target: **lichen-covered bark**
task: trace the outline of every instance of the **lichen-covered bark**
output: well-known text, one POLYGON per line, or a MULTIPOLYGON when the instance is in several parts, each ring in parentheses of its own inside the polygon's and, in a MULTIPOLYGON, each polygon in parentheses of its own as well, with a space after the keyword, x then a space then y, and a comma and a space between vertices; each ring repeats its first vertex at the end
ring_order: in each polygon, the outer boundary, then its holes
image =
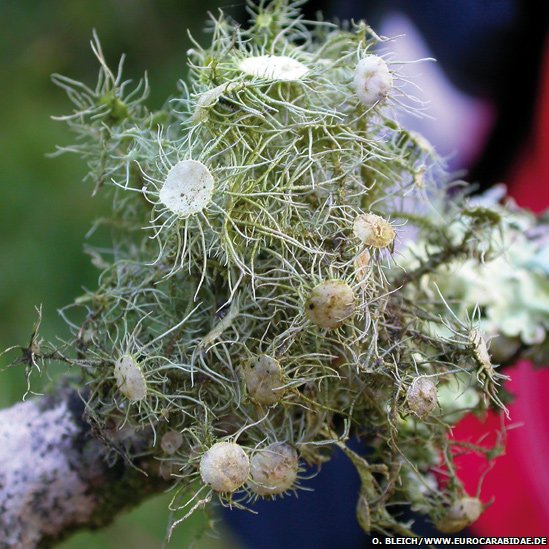
POLYGON ((106 449, 103 443, 91 436, 89 425, 83 420, 83 403, 74 391, 64 389, 57 394, 17 404, 11 408, 0 411, 0 549, 29 549, 50 547, 77 529, 101 527, 109 523, 122 510, 137 504, 146 496, 162 489, 164 485, 157 475, 148 476, 120 460, 110 468, 104 459, 106 449))

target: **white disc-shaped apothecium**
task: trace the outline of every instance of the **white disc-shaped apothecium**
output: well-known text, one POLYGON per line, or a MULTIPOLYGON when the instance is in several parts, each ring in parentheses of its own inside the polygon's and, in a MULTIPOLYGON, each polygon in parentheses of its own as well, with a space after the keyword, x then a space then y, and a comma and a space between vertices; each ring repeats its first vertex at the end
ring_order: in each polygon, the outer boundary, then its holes
POLYGON ((147 385, 141 368, 135 358, 128 354, 124 354, 116 361, 114 369, 114 375, 118 389, 125 396, 131 401, 136 402, 144 399, 147 394, 147 385))
POLYGON ((272 405, 282 399, 285 393, 283 376, 283 371, 279 362, 274 358, 267 355, 260 355, 248 361, 242 368, 242 375, 245 381, 248 394, 252 400, 260 404, 272 405))
POLYGON ((417 377, 408 389, 406 398, 409 409, 421 419, 423 419, 433 412, 437 405, 438 399, 437 387, 432 380, 426 377, 417 377))
POLYGON ((163 451, 167 454, 172 455, 176 453, 178 449, 182 446, 183 442, 183 436, 180 432, 173 430, 169 430, 161 437, 160 444, 163 451))
POLYGON ((308 299, 305 304, 305 310, 307 315, 311 321, 318 326, 328 329, 334 329, 340 326, 353 315, 355 308, 354 294, 352 288, 345 282, 341 280, 333 279, 321 283, 313 288, 308 299))
POLYGON ((355 91, 359 99, 366 107, 370 107, 377 103, 385 100, 393 86, 393 78, 386 63, 382 58, 375 55, 368 55, 360 60, 357 64, 354 77, 353 83, 355 91))
POLYGON ((184 218, 202 211, 208 204, 211 200, 214 187, 214 180, 212 175, 208 169, 203 163, 193 160, 183 160, 174 165, 170 170, 164 182, 159 194, 160 201, 166 208, 180 217, 184 218))
POLYGON ((256 493, 261 496, 266 496, 280 494, 292 488, 297 477, 298 471, 298 455, 295 449, 287 443, 275 443, 257 451, 251 459, 250 465, 251 479, 249 483, 250 488, 256 493))
POLYGON ((232 82, 227 82, 204 92, 197 98, 195 110, 190 120, 195 123, 203 121, 208 116, 208 111, 224 94, 228 94, 240 86, 239 84, 232 82))
POLYGON ((272 80, 293 81, 298 80, 307 74, 308 68, 303 64, 297 60, 286 56, 265 55, 261 56, 249 57, 240 61, 239 66, 240 70, 249 75, 272 80))
POLYGON ((355 257, 354 261, 355 273, 355 277, 358 283, 362 284, 366 281, 370 268, 371 255, 368 249, 365 249, 355 257))
POLYGON ((242 447, 235 443, 227 442, 218 442, 205 452, 201 459, 200 466, 200 472, 203 482, 211 487, 214 491, 222 493, 230 493, 235 491, 243 485, 248 479, 250 472, 250 466, 249 459, 242 447))
POLYGON ((395 231, 392 225, 382 217, 371 213, 358 215, 354 220, 353 231, 356 237, 360 239, 364 244, 376 248, 384 248, 390 246, 393 242, 395 238, 395 231))
POLYGON ((478 498, 474 497, 463 497, 456 500, 448 509, 446 515, 436 522, 436 528, 443 533, 455 533, 460 531, 474 523, 480 516, 484 510, 484 506, 478 498))

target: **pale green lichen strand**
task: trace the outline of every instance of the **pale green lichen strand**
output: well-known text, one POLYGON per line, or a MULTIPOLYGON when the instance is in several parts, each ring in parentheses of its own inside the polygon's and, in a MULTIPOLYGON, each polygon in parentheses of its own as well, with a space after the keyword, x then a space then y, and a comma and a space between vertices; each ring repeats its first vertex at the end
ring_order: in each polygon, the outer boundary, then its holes
POLYGON ((186 516, 197 480, 201 505, 215 495, 224 502, 242 506, 246 496, 270 495, 296 487, 291 472, 277 485, 252 466, 257 487, 250 492, 248 454, 256 465, 265 447, 285 441, 293 468, 297 458, 318 466, 330 457, 329 448, 342 445, 353 434, 364 434, 372 451, 368 462, 348 452, 363 481, 360 508, 361 523, 369 530, 409 532, 388 510, 393 502, 410 501, 436 521, 462 493, 448 436, 452 421, 464 412, 435 401, 463 388, 475 397, 461 400, 466 410, 479 411, 500 404, 496 373, 481 363, 469 335, 481 326, 479 311, 454 311, 437 274, 453 262, 489 263, 498 216, 471 212, 465 196, 457 193, 452 205, 443 199, 447 182, 433 148, 397 123, 394 111, 401 105, 413 110, 413 99, 401 95, 397 65, 371 54, 376 47, 388 47, 363 21, 344 27, 299 19, 299 5, 278 1, 249 7, 251 22, 245 29, 223 15, 213 21, 210 46, 195 44, 190 54, 188 79, 158 113, 144 107, 147 85, 127 94, 122 76, 108 70, 97 41, 94 46, 101 63, 100 81, 95 90, 56 76, 78 107, 66 120, 79 137, 76 149, 88 163, 95 189, 110 191, 114 206, 111 218, 100 222, 112 228, 113 250, 94 250, 94 262, 102 268, 98 287, 77 299, 75 321, 70 307, 62 311, 74 333, 67 345, 78 350, 76 358, 42 343, 31 357, 43 366, 51 357, 82 367, 89 415, 96 433, 106 433, 119 425, 116 458, 120 452, 132 461, 133 451, 124 444, 123 429, 151 431, 150 446, 139 451, 159 458, 162 475, 176 483, 173 507, 186 516), (452 481, 432 489, 430 467, 444 467, 452 481), (416 248, 404 250, 399 227, 407 224, 416 248), (431 380, 433 386, 424 392, 422 380, 431 380), (414 409, 416 395, 426 402, 414 409))

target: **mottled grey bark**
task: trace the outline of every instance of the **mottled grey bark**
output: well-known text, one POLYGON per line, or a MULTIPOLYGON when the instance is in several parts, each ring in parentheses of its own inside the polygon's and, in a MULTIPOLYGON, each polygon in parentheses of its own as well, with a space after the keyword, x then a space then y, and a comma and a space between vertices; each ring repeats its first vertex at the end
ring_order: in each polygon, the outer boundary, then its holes
MULTIPOLYGON (((0 549, 29 549, 50 547, 77 529, 102 527, 112 521, 119 512, 135 505, 150 494, 157 492, 167 485, 157 474, 146 475, 119 458, 113 467, 106 464, 106 446, 91 435, 89 426, 83 419, 84 404, 76 392, 64 389, 55 395, 34 399, 0 411, 0 549)), ((150 467, 153 463, 140 463, 144 467, 150 467)))

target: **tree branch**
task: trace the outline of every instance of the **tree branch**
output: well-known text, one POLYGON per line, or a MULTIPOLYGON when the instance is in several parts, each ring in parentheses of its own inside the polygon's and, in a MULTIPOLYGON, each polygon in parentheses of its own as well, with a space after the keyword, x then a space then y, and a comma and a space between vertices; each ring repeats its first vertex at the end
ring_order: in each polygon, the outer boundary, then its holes
MULTIPOLYGON (((79 529, 92 529, 106 526, 120 512, 136 505, 148 496, 165 488, 169 485, 156 474, 146 475, 120 458, 114 466, 109 466, 105 459, 107 447, 91 435, 89 424, 83 420, 84 406, 81 398, 74 390, 63 388, 55 394, 20 403, 0 412, 0 549, 24 549, 47 548, 79 529)), ((136 465, 144 469, 155 470, 153 462, 144 460, 136 465)))

